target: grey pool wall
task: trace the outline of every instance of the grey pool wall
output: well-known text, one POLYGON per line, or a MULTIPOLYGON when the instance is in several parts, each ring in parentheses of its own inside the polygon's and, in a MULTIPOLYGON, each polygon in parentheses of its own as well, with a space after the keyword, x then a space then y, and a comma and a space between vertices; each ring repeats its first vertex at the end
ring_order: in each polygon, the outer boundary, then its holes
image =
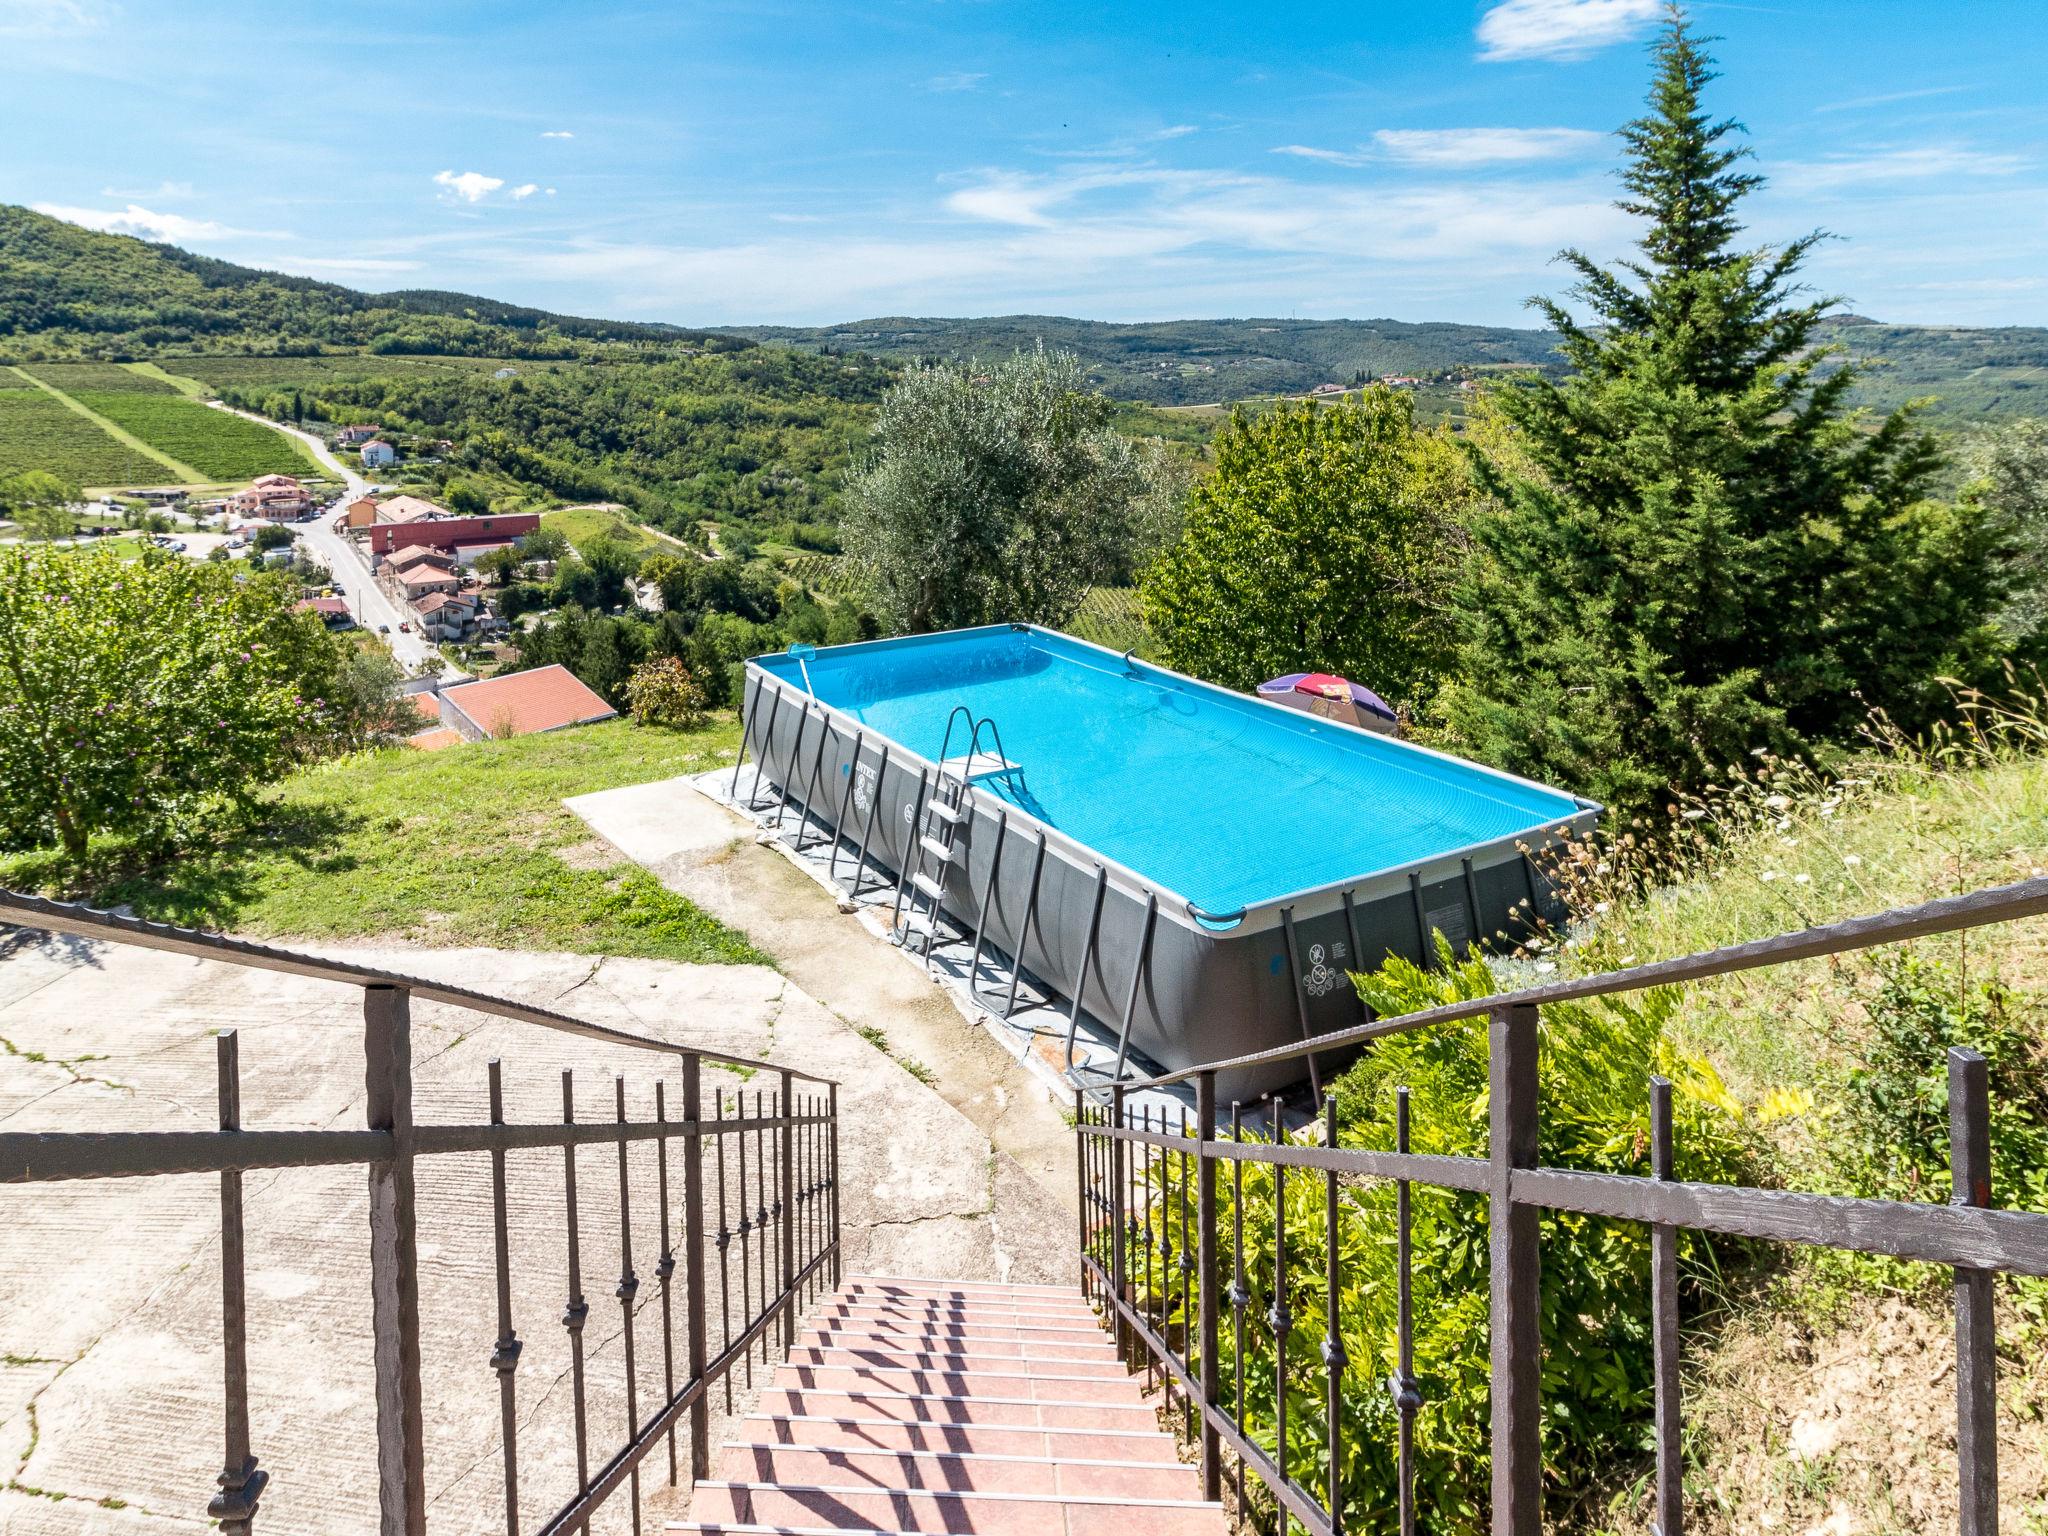
MULTIPOLYGON (((1433 964, 1433 930, 1458 947, 1528 931, 1528 912, 1560 916, 1554 893, 1518 844, 1540 851, 1567 827, 1583 832, 1598 812, 1588 803, 1566 821, 1265 903, 1205 922, 1182 896, 1045 825, 1026 811, 976 789, 945 878, 945 910, 964 930, 979 930, 1005 976, 1021 945, 1023 969, 1128 1039, 1131 1052, 1169 1070, 1276 1047, 1353 1026, 1366 1015, 1346 973, 1376 969, 1390 955, 1433 964)), ((916 805, 936 777, 936 764, 809 694, 796 663, 780 654, 747 663, 741 752, 757 763, 756 793, 769 784, 820 833, 842 838, 849 872, 861 854, 899 879, 914 846, 916 805)), ((1225 1105, 1289 1086, 1304 1073, 1298 1062, 1234 1071, 1217 1085, 1225 1105)), ((837 653, 928 643, 951 637, 929 636, 832 648, 837 653)), ((1135 665, 1204 690, 1214 687, 1138 661, 1135 665)), ((1257 830, 1223 825, 1218 835, 1254 837, 1257 830)), ((1334 1057, 1318 1063, 1326 1074, 1340 1064, 1334 1057)))

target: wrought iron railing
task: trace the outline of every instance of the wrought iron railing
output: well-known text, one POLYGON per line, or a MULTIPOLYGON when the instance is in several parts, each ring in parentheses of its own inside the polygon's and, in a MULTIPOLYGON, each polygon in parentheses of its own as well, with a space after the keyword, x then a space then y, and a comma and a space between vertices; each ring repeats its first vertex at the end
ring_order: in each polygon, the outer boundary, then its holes
POLYGON ((478 1368, 497 1375, 507 1536, 522 1530, 518 1367, 523 1343, 514 1314, 507 1156, 559 1153, 566 1256, 561 1324, 567 1332, 575 1477, 561 1502, 545 1493, 539 1536, 588 1529, 592 1515, 623 1489, 640 1530, 642 1462, 665 1443, 668 1483, 679 1480, 677 1431, 687 1417, 691 1477, 708 1476, 711 1393, 723 1383, 730 1411, 733 1371, 794 1342, 798 1303, 840 1274, 837 1083, 794 1068, 642 1036, 465 988, 0 891, 0 922, 360 987, 363 999, 367 1124, 362 1130, 277 1130, 243 1125, 238 1035, 218 1034, 218 1131, 0 1133, 0 1185, 203 1173, 220 1179, 225 1462, 207 1512, 229 1536, 247 1536, 270 1480, 251 1440, 242 1175, 255 1170, 362 1164, 369 1180, 368 1256, 380 1529, 387 1536, 415 1536, 427 1527, 416 1168, 421 1159, 483 1155, 489 1162, 497 1332, 478 1368), (572 1071, 562 1071, 560 1121, 507 1123, 501 1062, 488 1062, 483 1123, 416 1124, 410 1006, 415 998, 674 1058, 680 1073, 679 1117, 671 1118, 666 1081, 653 1082, 652 1119, 630 1115, 627 1077, 614 1077, 610 1120, 577 1121, 572 1071), (616 1149, 617 1277, 625 1423, 614 1445, 590 1421, 581 1199, 593 1193, 577 1165, 579 1150, 616 1149), (659 1247, 633 1233, 632 1146, 653 1142, 659 1247), (704 1093, 705 1064, 768 1076, 772 1088, 704 1093), (661 1363, 658 1400, 642 1403, 641 1388, 655 1373, 637 1358, 642 1321, 657 1329, 661 1363), (641 1266, 652 1256, 659 1315, 641 1299, 641 1266), (671 1145, 681 1158, 680 1203, 671 1184, 671 1145))
POLYGON ((1229 1451, 1242 1515, 1248 1474, 1282 1527, 1338 1536, 1345 1523, 1338 1468, 1339 1424, 1367 1392, 1389 1391, 1397 1416, 1398 1529, 1406 1536, 1417 1527, 1412 1429, 1421 1398, 1414 1371, 1409 1196, 1416 1185, 1484 1196, 1489 1230, 1491 1527, 1496 1536, 1537 1536, 1542 1527, 1540 1212, 1569 1212, 1650 1227, 1655 1528, 1664 1536, 1683 1533, 1678 1233, 1685 1230, 1925 1261, 1954 1270, 1961 1536, 1997 1536, 1995 1275, 2048 1275, 2048 1214, 1999 1210, 1993 1204, 1986 1060, 1972 1050, 1950 1050, 1948 1083, 1954 1198, 1945 1206, 1675 1181, 1669 1081, 1648 1079, 1651 1173, 1644 1177, 1538 1167, 1538 1030, 1542 1005, 1633 992, 2048 913, 2045 878, 1649 965, 1464 1001, 1374 1022, 1303 1044, 1190 1069, 1075 1099, 1083 1279, 1132 1357, 1162 1374, 1170 1407, 1177 1394, 1198 1442, 1205 1497, 1220 1498, 1229 1451), (1330 1053, 1384 1036, 1482 1017, 1489 1023, 1488 1152, 1482 1159, 1410 1153, 1405 1089, 1397 1090, 1395 1151, 1339 1148, 1333 1106, 1325 1102, 1322 1141, 1287 1134, 1274 1104, 1267 1134, 1248 1136, 1239 1105, 1220 1120, 1215 1085, 1219 1070, 1330 1053), (1398 1298, 1396 1364, 1385 1383, 1361 1379, 1361 1363, 1346 1359, 1338 1331, 1340 1189, 1346 1179, 1393 1184, 1398 1298), (1270 1166, 1274 1190, 1271 1274, 1246 1274, 1243 1185, 1246 1166, 1270 1166), (1290 1462, 1287 1383, 1320 1376, 1329 1446, 1306 1466, 1290 1462), (1323 1253, 1291 1255, 1283 1188, 1290 1169, 1324 1182, 1323 1253), (1290 1306, 1320 1289, 1330 1309, 1318 1358, 1289 1359, 1290 1306), (1243 1387, 1248 1343, 1272 1356, 1275 1412, 1259 1423, 1247 1414, 1243 1387), (1132 1107, 1133 1094, 1193 1079, 1193 1117, 1132 1107), (1233 1181, 1231 1269, 1219 1257, 1218 1175, 1233 1181), (1233 1392, 1219 1389, 1226 1351, 1232 1363, 1233 1392), (1271 1302, 1263 1317, 1253 1310, 1254 1288, 1271 1302))

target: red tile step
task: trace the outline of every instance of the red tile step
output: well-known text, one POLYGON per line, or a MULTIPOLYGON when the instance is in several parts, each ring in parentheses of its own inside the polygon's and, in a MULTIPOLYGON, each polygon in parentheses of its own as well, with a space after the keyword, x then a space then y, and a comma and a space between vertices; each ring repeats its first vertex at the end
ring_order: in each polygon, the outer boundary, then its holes
POLYGON ((670 1530, 695 1536, 896 1536, 900 1533, 971 1532, 978 1536, 1226 1536, 1221 1505, 1202 1500, 1198 1471, 1182 1462, 1139 1380, 1125 1371, 1088 1301, 1074 1288, 853 1276, 815 1312, 795 1347, 720 1453, 716 1479, 698 1484, 689 1521, 670 1530))

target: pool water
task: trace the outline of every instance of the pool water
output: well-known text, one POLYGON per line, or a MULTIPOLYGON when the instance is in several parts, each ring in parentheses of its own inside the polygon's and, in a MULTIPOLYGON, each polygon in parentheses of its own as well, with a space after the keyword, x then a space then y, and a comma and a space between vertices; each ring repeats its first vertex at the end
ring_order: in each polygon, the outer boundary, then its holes
MULTIPOLYGON (((1394 740, 1333 724, 1136 663, 1051 632, 997 627, 822 650, 805 663, 814 696, 910 751, 937 761, 955 707, 995 721, 1006 756, 1022 773, 980 780, 979 787, 1210 913, 1225 913, 1553 826, 1586 808, 1572 796, 1394 740)), ((801 690, 805 674, 793 657, 771 655, 758 663, 801 690)), ((949 754, 965 753, 967 730, 956 724, 949 754)))

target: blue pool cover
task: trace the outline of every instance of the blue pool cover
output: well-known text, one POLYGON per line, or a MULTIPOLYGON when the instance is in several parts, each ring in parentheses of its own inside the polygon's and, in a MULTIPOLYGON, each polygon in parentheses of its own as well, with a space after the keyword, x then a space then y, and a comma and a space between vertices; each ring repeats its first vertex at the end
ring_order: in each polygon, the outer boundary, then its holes
MULTIPOLYGON (((794 688, 814 696, 912 752, 938 761, 949 718, 957 706, 994 721, 1017 776, 985 779, 978 787, 1029 812, 1061 833, 1213 914, 1234 911, 1555 826, 1588 808, 1570 795, 1399 741, 1284 709, 1145 665, 1048 631, 1003 626, 821 650, 804 661, 773 655, 757 662, 794 688)), ((950 753, 966 750, 966 727, 956 725, 950 753)))

